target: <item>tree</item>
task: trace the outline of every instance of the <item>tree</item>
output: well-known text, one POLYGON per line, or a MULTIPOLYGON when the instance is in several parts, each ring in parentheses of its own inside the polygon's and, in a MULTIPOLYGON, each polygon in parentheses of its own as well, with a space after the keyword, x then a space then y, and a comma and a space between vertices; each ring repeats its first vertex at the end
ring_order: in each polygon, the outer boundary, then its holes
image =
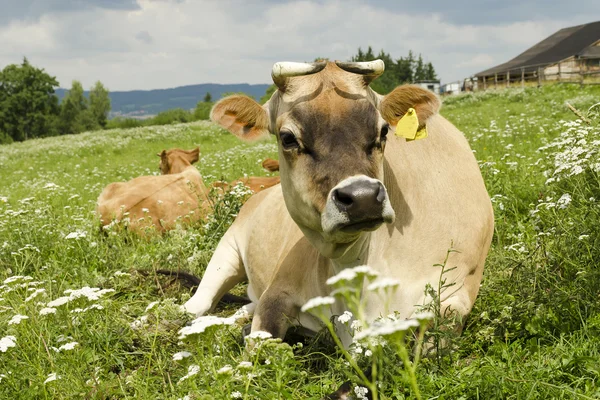
POLYGON ((426 79, 429 80, 438 80, 437 75, 433 66, 431 62, 430 62, 426 64, 426 79))
POLYGON ((90 91, 89 96, 89 110, 94 121, 98 125, 102 128, 106 128, 109 113, 111 109, 111 103, 108 90, 103 85, 100 81, 97 81, 90 91))
POLYGON ((360 47, 357 54, 350 59, 353 61, 371 61, 377 59, 381 59, 385 64, 385 72, 377 79, 371 83, 371 88, 381 94, 387 94, 397 86, 401 84, 414 82, 416 80, 436 79, 436 74, 433 65, 430 63, 424 64, 421 54, 416 61, 412 51, 409 52, 407 57, 401 57, 395 61, 391 56, 382 49, 376 57, 370 45, 365 53, 360 47))
POLYGON ((49 75, 42 69, 33 67, 25 57, 21 65, 13 64, 6 66, 0 73, 0 133, 0 141, 20 141, 32 138, 54 135, 56 132, 54 128, 57 115, 59 111, 58 99, 54 93, 54 88, 58 86, 56 78, 49 75))
POLYGON ((415 81, 419 81, 427 79, 426 78, 426 72, 425 65, 422 58, 421 54, 420 53, 416 63, 414 71, 414 77, 415 81))
POLYGON ((73 80, 71 89, 62 100, 59 125, 60 130, 60 134, 74 134, 89 130, 97 129, 98 125, 91 112, 88 108, 88 101, 84 94, 83 88, 80 82, 73 80))
POLYGON ((204 102, 206 103, 210 103, 212 101, 212 97, 210 93, 211 92, 207 92, 205 96, 204 97, 204 102))
POLYGON ((210 111, 212 107, 213 103, 204 101, 202 102, 198 102, 195 109, 194 110, 193 115, 193 119, 196 120, 208 120, 210 117, 210 111))

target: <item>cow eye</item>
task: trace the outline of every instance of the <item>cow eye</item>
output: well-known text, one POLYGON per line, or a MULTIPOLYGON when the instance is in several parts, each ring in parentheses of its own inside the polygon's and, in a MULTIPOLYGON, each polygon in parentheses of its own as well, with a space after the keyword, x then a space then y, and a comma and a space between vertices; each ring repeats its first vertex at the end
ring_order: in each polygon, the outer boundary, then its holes
POLYGON ((282 145, 284 149, 295 149, 300 147, 300 146, 295 136, 290 132, 289 132, 284 131, 280 132, 280 137, 282 145))
POLYGON ((385 141, 389 130, 389 124, 386 124, 382 126, 380 133, 380 139, 381 141, 385 141))

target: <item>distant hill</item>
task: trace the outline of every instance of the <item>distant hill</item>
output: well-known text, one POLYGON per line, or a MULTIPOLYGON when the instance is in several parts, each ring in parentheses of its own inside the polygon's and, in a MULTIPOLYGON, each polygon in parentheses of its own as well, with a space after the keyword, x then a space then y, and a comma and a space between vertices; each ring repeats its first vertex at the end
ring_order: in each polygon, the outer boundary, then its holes
MULTIPOLYGON (((224 93, 237 92, 242 92, 258 100, 265 94, 268 84, 210 84, 204 84, 190 85, 167 89, 120 91, 110 92, 111 104, 112 107, 111 116, 124 115, 135 116, 154 115, 162 111, 175 108, 192 109, 196 106, 197 102, 203 100, 207 92, 211 94, 213 101, 221 98, 224 93)), ((61 101, 68 90, 59 88, 55 92, 61 101)), ((88 93, 86 90, 85 94, 87 97, 88 93)))

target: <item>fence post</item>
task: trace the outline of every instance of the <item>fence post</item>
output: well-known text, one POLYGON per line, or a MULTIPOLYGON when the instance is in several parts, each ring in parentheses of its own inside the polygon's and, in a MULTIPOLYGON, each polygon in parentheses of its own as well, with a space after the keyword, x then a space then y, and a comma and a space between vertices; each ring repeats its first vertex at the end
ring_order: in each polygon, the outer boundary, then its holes
POLYGON ((524 72, 524 68, 521 68, 521 86, 523 89, 525 85, 524 78, 525 73, 524 72))
POLYGON ((538 67, 538 87, 541 87, 542 82, 541 81, 541 67, 538 67))
POLYGON ((497 85, 498 81, 497 73, 496 72, 494 77, 495 79, 494 84, 494 88, 497 89, 497 85))
POLYGON ((561 64, 559 61, 558 66, 558 79, 557 79, 559 83, 561 80, 561 64))
POLYGON ((580 84, 582 88, 584 85, 584 76, 585 78, 584 69, 584 63, 582 62, 580 62, 580 84))
POLYGON ((507 71, 506 80, 506 86, 507 88, 510 87, 510 71, 507 71))
POLYGON ((483 86, 484 92, 487 88, 487 76, 484 76, 483 79, 483 86))

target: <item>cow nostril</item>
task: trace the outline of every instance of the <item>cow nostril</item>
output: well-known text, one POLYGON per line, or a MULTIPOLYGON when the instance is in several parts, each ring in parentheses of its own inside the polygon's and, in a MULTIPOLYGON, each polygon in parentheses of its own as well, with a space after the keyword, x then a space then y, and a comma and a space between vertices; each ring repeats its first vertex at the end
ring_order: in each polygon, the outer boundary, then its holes
POLYGON ((383 203, 384 199, 385 201, 386 194, 383 186, 380 182, 378 186, 379 187, 375 190, 379 191, 377 193, 376 199, 378 203, 383 203))
POLYGON ((352 198, 351 194, 345 193, 343 191, 338 189, 334 191, 333 196, 335 201, 339 204, 346 206, 351 206, 353 202, 353 198, 352 198))

